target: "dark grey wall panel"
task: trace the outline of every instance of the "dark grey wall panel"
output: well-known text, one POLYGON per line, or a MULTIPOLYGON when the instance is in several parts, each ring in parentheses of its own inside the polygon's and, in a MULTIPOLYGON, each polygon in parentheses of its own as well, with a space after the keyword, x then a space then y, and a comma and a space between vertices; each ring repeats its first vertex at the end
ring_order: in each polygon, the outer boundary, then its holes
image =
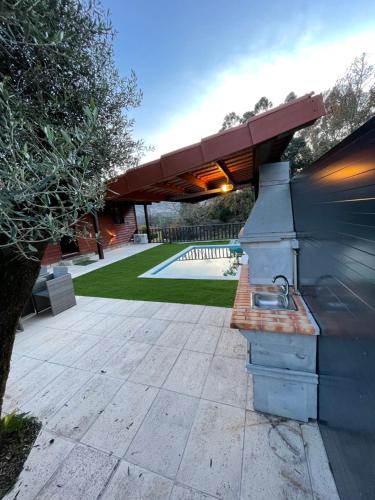
POLYGON ((321 329, 318 345, 318 369, 320 377, 319 396, 319 421, 322 434, 341 498, 350 500, 375 498, 375 117, 313 165, 294 178, 292 184, 292 194, 295 223, 301 247, 299 259, 300 288, 305 299, 321 329))

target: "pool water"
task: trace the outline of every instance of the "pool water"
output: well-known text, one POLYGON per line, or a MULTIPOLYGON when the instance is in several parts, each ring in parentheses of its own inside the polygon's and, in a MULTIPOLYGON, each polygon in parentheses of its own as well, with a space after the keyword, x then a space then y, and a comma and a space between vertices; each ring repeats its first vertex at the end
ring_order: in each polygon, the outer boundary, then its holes
POLYGON ((208 245, 206 246, 192 246, 188 248, 150 270, 140 277, 195 279, 238 279, 239 271, 239 267, 241 263, 243 254, 241 247, 237 245, 208 245))

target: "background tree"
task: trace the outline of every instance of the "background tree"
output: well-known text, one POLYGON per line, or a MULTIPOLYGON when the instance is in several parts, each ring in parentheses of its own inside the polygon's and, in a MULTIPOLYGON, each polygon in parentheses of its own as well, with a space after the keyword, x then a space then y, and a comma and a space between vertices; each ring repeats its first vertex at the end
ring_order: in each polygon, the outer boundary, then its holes
POLYGON ((76 223, 84 213, 92 213, 103 205, 106 179, 114 175, 118 165, 126 169, 136 163, 142 144, 132 138, 132 121, 123 111, 139 104, 141 96, 137 88, 134 73, 127 79, 120 78, 114 65, 112 47, 113 32, 108 18, 97 3, 74 0, 3 0, 0 4, 0 287, 0 415, 17 323, 39 272, 41 259, 48 243, 58 241, 64 236, 76 237, 76 223))
POLYGON ((222 126, 220 130, 221 131, 223 131, 237 125, 242 122, 241 121, 241 117, 234 112, 229 112, 224 118, 222 126))
MULTIPOLYGON (((306 129, 300 130, 302 131, 297 131, 293 136, 286 150, 280 159, 283 161, 289 161, 292 174, 303 169, 307 165, 313 161, 313 157, 311 149, 308 144, 305 137, 305 133, 306 129)), ((298 97, 292 90, 285 98, 284 103, 290 103, 298 97)))
POLYGON ((297 96, 294 91, 291 91, 286 97, 284 101, 286 103, 290 102, 296 99, 297 97, 297 96))
MULTIPOLYGON (((360 57, 356 58, 342 77, 338 79, 333 87, 322 93, 327 114, 311 126, 295 133, 282 157, 283 161, 290 161, 292 172, 299 171, 317 159, 372 117, 375 111, 375 67, 369 63, 367 54, 363 53, 360 57)), ((254 107, 253 111, 245 113, 242 117, 231 112, 232 120, 225 120, 229 115, 225 116, 221 131, 243 122, 261 112, 268 110, 273 105, 266 97, 262 97, 254 107)), ((292 90, 283 101, 287 104, 298 97, 292 90)))
POLYGON ((314 161, 321 156, 372 117, 375 111, 375 69, 373 65, 369 63, 368 57, 365 53, 355 59, 346 72, 343 77, 339 78, 333 87, 323 93, 324 101, 327 112, 326 116, 322 117, 314 126, 310 127, 304 131, 303 136, 311 150, 314 161))
POLYGON ((179 222, 182 225, 188 225, 207 224, 208 222, 215 223, 242 222, 246 220, 252 207, 254 200, 254 193, 252 188, 248 188, 231 192, 224 195, 219 196, 213 199, 194 204, 184 203, 180 203, 179 222))
POLYGON ((246 122, 250 118, 256 115, 269 109, 273 106, 272 102, 267 98, 263 96, 259 100, 255 105, 253 110, 247 111, 241 116, 237 115, 235 112, 231 112, 225 115, 222 126, 220 131, 223 131, 232 127, 246 122))
POLYGON ((254 115, 264 112, 272 108, 273 104, 268 98, 264 97, 263 97, 255 104, 254 109, 254 115))

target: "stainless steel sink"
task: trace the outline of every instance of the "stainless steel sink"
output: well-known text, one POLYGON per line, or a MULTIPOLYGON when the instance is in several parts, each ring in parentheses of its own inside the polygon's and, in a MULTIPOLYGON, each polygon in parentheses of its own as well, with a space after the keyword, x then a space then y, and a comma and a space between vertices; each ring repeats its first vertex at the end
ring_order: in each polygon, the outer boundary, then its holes
POLYGON ((283 294, 274 293, 270 293, 254 292, 252 295, 252 304, 253 308, 257 309, 268 310, 298 310, 293 299, 291 296, 287 296, 283 294))

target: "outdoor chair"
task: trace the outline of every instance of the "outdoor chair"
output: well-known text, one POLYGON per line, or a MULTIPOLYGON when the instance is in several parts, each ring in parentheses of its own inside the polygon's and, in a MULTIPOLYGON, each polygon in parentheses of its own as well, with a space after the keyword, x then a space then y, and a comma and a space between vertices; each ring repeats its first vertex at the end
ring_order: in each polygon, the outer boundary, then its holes
POLYGON ((53 268, 53 274, 54 278, 56 278, 67 275, 68 273, 68 267, 66 266, 56 266, 54 267, 53 268))
POLYGON ((65 266, 56 267, 53 274, 44 275, 38 279, 34 287, 32 294, 35 310, 37 314, 51 307, 52 314, 55 315, 77 304, 76 301, 73 284, 71 276, 67 271, 66 266, 64 271, 60 268, 65 266), (40 303, 44 303, 44 307, 40 309, 39 308, 40 303))

